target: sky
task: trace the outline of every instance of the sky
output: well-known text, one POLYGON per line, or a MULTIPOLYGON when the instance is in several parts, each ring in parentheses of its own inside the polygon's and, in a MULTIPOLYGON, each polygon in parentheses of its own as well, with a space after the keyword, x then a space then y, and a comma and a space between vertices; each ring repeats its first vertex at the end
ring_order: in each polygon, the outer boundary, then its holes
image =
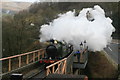
MULTIPOLYGON (((3 3, 4 2, 14 2, 12 1, 19 2, 38 2, 40 0, 2 0, 3 3)), ((0 0, 0 1, 1 1, 1 0, 0 0)))
MULTIPOLYGON (((72 2, 116 2, 120 1, 120 0, 2 0, 3 3, 4 2, 9 2, 13 1, 18 2, 40 2, 38 1, 43 2, 59 2, 57 1, 62 2, 69 2, 67 1, 72 2)), ((1 1, 1 0, 0 0, 0 1, 1 1)))
POLYGON ((13 0, 11 1, 23 2, 35 2, 40 0, 13 0))

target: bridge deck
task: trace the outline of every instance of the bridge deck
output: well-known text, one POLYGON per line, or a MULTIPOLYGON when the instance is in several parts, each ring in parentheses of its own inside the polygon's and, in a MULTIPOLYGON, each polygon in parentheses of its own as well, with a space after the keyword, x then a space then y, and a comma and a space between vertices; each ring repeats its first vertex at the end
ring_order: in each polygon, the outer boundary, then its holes
MULTIPOLYGON (((45 79, 44 80, 48 79, 49 80, 51 78, 79 78, 80 80, 84 80, 82 79, 86 76, 84 75, 79 75, 65 74, 56 74, 58 73, 54 74, 50 74, 46 77, 44 76, 46 76, 45 72, 47 71, 44 71, 38 74, 31 78, 35 78, 33 79, 38 78, 43 78, 45 79), (44 78, 44 77, 45 77, 46 78, 44 78)), ((70 57, 70 61, 67 61, 70 62, 72 65, 71 60, 73 61, 73 68, 77 67, 78 68, 84 69, 87 63, 86 64, 87 58, 87 56, 85 52, 83 55, 83 59, 80 59, 80 62, 78 62, 77 57, 78 56, 70 55, 73 56, 73 57, 74 58, 70 57)), ((73 52, 72 54, 74 54, 73 52)), ((70 64, 69 65, 70 67, 70 64)), ((67 70, 68 70, 68 69, 67 68, 67 70)))
POLYGON ((80 55, 80 61, 78 61, 77 56, 78 55, 74 55, 74 62, 77 63, 77 62, 83 64, 81 63, 85 63, 87 61, 88 57, 88 53, 86 52, 87 53, 83 53, 81 57, 80 55))
POLYGON ((88 57, 88 53, 86 52, 87 53, 83 53, 81 57, 80 55, 80 61, 78 61, 77 56, 74 55, 74 57, 73 68, 85 69, 86 65, 87 65, 88 57))

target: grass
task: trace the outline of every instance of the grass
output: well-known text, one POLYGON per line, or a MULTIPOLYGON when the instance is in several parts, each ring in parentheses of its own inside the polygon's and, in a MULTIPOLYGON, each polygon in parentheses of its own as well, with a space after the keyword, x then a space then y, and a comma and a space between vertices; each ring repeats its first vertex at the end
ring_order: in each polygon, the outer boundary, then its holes
POLYGON ((108 60, 102 53, 103 52, 90 52, 89 54, 89 58, 87 68, 87 73, 89 78, 92 78, 92 79, 93 80, 93 78, 112 78, 117 78, 118 73, 117 75, 118 71, 108 60))

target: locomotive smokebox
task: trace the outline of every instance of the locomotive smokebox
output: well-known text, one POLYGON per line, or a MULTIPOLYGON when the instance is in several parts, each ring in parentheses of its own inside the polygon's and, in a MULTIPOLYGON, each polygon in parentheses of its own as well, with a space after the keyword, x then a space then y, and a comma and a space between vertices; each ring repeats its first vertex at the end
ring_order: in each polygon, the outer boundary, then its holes
POLYGON ((51 56, 52 60, 53 58, 54 60, 57 55, 57 50, 56 46, 52 45, 49 45, 48 47, 47 45, 46 52, 49 59, 51 56))

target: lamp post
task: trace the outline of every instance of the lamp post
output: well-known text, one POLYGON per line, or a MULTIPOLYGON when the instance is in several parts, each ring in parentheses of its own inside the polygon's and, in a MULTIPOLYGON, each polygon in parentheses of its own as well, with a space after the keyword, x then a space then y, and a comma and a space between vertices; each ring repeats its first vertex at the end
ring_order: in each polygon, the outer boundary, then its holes
POLYGON ((81 52, 83 49, 83 43, 81 41, 80 48, 81 52))
POLYGON ((84 49, 86 49, 86 40, 84 40, 84 49))
POLYGON ((81 51, 80 56, 80 63, 82 59, 83 61, 83 55, 82 57, 83 51, 83 43, 81 41, 80 48, 80 53, 81 51))

